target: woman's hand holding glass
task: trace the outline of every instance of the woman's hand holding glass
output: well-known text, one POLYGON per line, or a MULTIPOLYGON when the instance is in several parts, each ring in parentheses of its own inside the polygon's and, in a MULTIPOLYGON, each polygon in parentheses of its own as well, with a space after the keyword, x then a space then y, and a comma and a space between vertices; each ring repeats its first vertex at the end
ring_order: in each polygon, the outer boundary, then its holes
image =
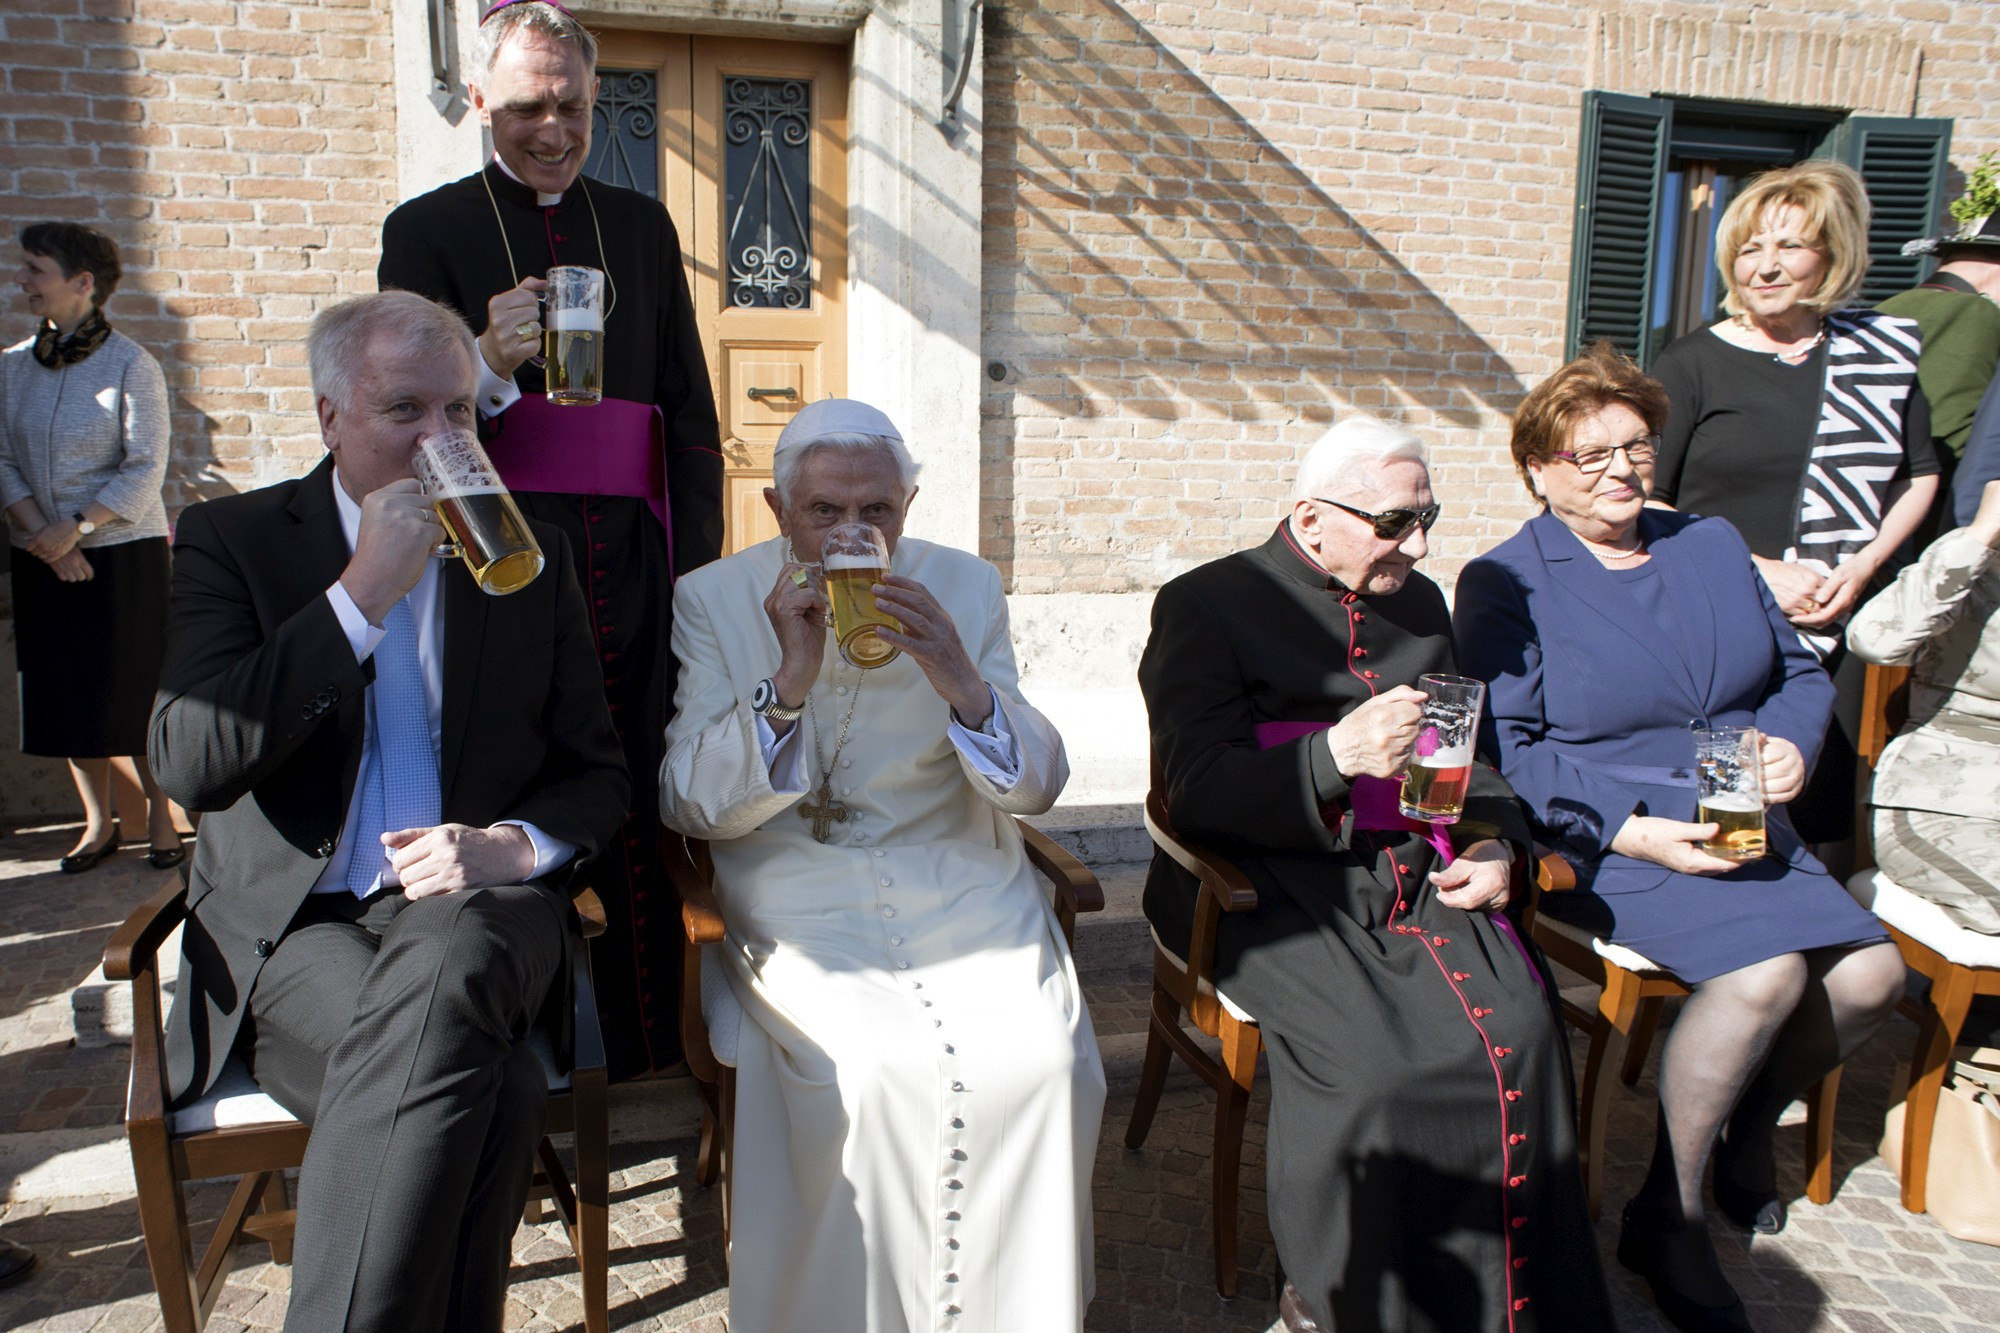
POLYGON ((1796 798, 1804 788, 1807 776, 1807 769, 1801 752, 1792 741, 1765 733, 1759 733, 1759 754, 1767 805, 1784 804, 1796 798))
POLYGON ((1612 841, 1611 850, 1627 857, 1656 864, 1681 873, 1701 875, 1717 875, 1738 869, 1742 863, 1713 856, 1701 849, 1700 843, 1717 836, 1720 831, 1716 823, 1695 823, 1635 814, 1629 817, 1612 841))

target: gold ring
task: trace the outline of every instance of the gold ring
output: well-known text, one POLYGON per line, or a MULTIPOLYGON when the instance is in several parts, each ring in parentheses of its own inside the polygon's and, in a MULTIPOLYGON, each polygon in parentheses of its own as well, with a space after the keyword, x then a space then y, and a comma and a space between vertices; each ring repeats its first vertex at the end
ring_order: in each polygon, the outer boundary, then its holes
POLYGON ((517 325, 514 330, 515 336, 519 338, 528 338, 534 336, 539 326, 531 320, 517 325))
POLYGON ((792 578, 795 585, 800 588, 806 588, 809 584, 809 579, 805 571, 801 568, 792 570, 792 578))

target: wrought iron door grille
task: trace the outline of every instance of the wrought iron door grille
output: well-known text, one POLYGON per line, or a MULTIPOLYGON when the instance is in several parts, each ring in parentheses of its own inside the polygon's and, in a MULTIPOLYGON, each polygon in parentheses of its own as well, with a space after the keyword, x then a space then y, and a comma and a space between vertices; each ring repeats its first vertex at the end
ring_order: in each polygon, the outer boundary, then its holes
POLYGON ((601 71, 600 91, 592 111, 592 148, 585 165, 585 174, 610 184, 622 186, 659 198, 659 165, 657 143, 657 73, 649 70, 606 70, 601 71))
POLYGON ((810 140, 811 126, 811 83, 803 80, 727 76, 724 81, 723 114, 727 281, 730 301, 735 307, 801 309, 808 307, 812 293, 810 140))

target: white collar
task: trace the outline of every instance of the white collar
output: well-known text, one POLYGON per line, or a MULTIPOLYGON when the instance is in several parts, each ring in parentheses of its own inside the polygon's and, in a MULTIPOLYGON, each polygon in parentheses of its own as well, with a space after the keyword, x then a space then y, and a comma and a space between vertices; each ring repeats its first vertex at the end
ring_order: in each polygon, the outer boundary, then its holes
MULTIPOLYGON (((496 151, 492 160, 502 173, 517 184, 527 188, 526 183, 514 172, 508 166, 501 155, 496 151)), ((553 194, 537 191, 536 195, 537 205, 541 207, 551 207, 560 204, 564 196, 562 193, 553 194)))
POLYGON ((342 480, 337 462, 333 471, 332 483, 337 511, 347 548, 351 555, 356 546, 362 513, 360 505, 351 497, 342 480))

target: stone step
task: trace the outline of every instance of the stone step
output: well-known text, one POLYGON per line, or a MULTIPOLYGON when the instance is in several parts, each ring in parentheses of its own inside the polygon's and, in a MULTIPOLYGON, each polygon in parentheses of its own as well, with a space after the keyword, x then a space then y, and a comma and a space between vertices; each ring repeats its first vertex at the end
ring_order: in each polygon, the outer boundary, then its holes
POLYGON ((1028 817, 1028 822, 1095 870, 1118 865, 1149 862, 1153 846, 1144 825, 1141 802, 1095 805, 1057 805, 1045 814, 1028 817))
POLYGON ((1079 973, 1087 978, 1143 973, 1151 967, 1151 945, 1147 923, 1141 907, 1146 865, 1130 862, 1095 868, 1106 899, 1104 910, 1077 918, 1073 953, 1079 973))

